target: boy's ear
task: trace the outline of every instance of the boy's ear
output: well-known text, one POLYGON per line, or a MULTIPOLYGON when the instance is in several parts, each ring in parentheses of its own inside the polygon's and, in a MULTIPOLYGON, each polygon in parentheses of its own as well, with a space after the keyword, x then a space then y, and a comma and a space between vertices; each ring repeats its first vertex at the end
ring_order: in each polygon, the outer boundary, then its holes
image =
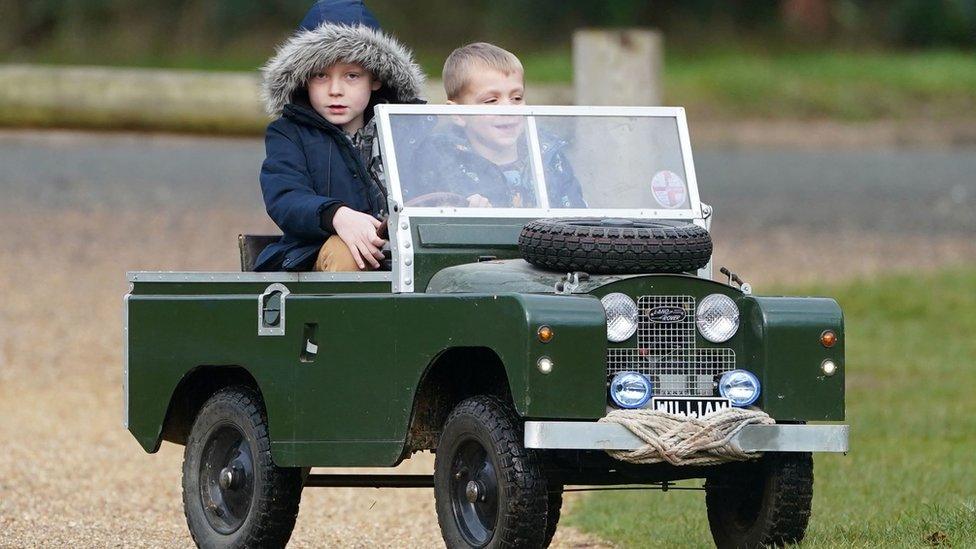
POLYGON ((371 91, 375 91, 379 90, 382 86, 382 82, 379 80, 374 78, 371 84, 371 91))
MULTIPOLYGON (((465 127, 466 121, 462 117, 458 116, 451 116, 451 119, 454 124, 460 127, 465 127)), ((445 102, 449 105, 456 105, 459 103, 449 99, 445 102)))

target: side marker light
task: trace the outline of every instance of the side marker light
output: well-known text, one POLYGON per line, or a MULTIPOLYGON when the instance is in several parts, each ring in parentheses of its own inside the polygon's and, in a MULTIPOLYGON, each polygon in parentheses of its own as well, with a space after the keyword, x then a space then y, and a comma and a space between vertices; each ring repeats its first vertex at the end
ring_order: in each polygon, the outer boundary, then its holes
POLYGON ((548 343, 553 339, 554 335, 554 331, 548 325, 544 325, 539 328, 537 333, 539 341, 543 343, 548 343))
POLYGON ((823 372, 826 376, 831 376, 835 374, 837 370, 836 364, 830 359, 827 359, 822 362, 821 368, 823 372))
POLYGON ((548 374, 552 371, 554 364, 552 360, 548 357, 542 357, 537 361, 537 366, 539 370, 542 374, 548 374))
POLYGON ((831 348, 835 345, 837 341, 837 337, 836 333, 830 330, 825 330, 820 337, 820 341, 825 348, 831 348))

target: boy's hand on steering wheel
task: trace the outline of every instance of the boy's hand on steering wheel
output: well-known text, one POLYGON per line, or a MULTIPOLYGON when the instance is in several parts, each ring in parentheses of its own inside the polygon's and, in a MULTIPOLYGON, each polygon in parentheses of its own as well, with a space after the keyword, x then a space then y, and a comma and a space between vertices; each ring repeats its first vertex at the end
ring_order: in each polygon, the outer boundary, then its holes
POLYGON ((380 267, 379 261, 384 258, 381 247, 387 242, 377 235, 377 229, 381 226, 382 222, 368 214, 356 211, 343 205, 335 212, 332 222, 337 234, 347 246, 360 269, 365 270, 367 262, 373 270, 380 267))
POLYGON ((485 197, 479 194, 475 194, 467 197, 468 205, 470 207, 477 207, 488 208, 492 207, 490 201, 485 197))

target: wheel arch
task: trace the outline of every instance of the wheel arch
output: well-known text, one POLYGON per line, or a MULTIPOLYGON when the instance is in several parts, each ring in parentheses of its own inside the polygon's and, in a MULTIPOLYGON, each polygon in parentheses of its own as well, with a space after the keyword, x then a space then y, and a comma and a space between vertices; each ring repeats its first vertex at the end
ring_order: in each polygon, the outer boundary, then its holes
POLYGON ((263 401, 263 394, 257 380, 246 368, 235 365, 200 365, 187 372, 177 385, 171 396, 161 429, 160 440, 165 440, 176 444, 185 445, 195 418, 203 405, 213 394, 226 387, 238 385, 251 387, 263 401))
POLYGON ((458 403, 472 396, 484 394, 494 395, 514 405, 513 397, 505 365, 499 355, 491 347, 449 347, 436 355, 426 368, 415 391, 409 422, 404 457, 412 452, 436 448, 441 429, 448 415, 458 403))

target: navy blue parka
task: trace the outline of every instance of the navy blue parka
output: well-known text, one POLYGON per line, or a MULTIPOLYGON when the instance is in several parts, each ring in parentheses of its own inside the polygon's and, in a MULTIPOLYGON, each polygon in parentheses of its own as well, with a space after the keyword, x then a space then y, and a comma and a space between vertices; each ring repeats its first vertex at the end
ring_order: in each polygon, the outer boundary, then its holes
POLYGON ((359 0, 319 0, 300 25, 299 31, 280 47, 277 53, 263 68, 262 93, 267 111, 276 118, 266 130, 266 157, 259 177, 268 214, 284 233, 279 241, 268 246, 256 260, 255 271, 306 270, 314 263, 316 254, 326 239, 335 233, 330 221, 336 210, 343 205, 379 218, 386 210, 385 192, 366 170, 363 159, 349 137, 314 111, 307 98, 306 82, 313 73, 338 62, 358 63, 381 81, 381 88, 374 93, 366 113, 367 121, 372 115, 372 106, 379 102, 416 102, 423 85, 423 75, 407 49, 380 30, 375 19, 359 0))

